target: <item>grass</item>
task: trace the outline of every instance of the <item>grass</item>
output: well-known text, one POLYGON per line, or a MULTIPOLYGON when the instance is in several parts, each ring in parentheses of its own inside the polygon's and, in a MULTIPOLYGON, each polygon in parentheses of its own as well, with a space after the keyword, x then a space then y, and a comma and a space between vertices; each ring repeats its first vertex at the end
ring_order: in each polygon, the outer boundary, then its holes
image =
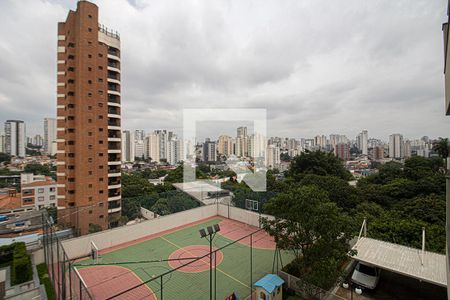
POLYGON ((44 284, 47 296, 47 299, 52 300, 56 300, 56 297, 55 292, 51 283, 51 281, 49 277, 47 265, 43 263, 36 266, 38 274, 40 281, 41 284, 44 284))
MULTIPOLYGON (((274 254, 274 250, 258 249, 252 249, 253 273, 250 277, 250 247, 239 243, 236 243, 222 250, 224 257, 215 274, 217 283, 217 299, 223 299, 235 292, 239 298, 244 298, 250 294, 250 280, 254 283, 266 274, 272 272, 272 265, 274 254)), ((201 224, 191 226, 162 236, 101 255, 100 263, 112 263, 132 261, 151 260, 166 258, 173 252, 183 247, 194 245, 208 245, 207 239, 200 239, 198 230, 217 223, 220 219, 213 219, 201 224)), ((198 273, 185 273, 176 271, 164 276, 163 281, 164 298, 175 299, 209 299, 209 270, 198 273)), ((141 280, 146 281, 172 269, 167 262, 159 262, 155 263, 126 264, 120 265, 133 271, 141 280)), ((232 241, 218 234, 214 240, 214 247, 219 248, 232 242, 232 241)), ((147 284, 159 298, 160 292, 160 278, 147 284)), ((284 252, 282 262, 287 263, 293 258, 284 252)), ((80 264, 88 263, 91 261, 84 261, 80 264)))

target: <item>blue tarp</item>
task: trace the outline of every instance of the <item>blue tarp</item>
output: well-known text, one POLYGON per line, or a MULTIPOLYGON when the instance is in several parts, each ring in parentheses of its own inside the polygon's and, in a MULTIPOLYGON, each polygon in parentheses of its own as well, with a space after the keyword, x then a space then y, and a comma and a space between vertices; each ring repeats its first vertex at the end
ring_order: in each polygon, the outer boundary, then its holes
POLYGON ((254 284, 256 287, 260 287, 264 289, 269 293, 272 293, 277 287, 281 286, 284 282, 284 280, 277 275, 273 274, 268 274, 259 280, 254 284))

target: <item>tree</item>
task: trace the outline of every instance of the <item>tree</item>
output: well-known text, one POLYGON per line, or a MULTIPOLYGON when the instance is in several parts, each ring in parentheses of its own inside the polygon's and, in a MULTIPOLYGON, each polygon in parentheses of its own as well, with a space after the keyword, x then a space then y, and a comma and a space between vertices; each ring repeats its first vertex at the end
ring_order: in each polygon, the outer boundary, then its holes
POLYGON ((155 192, 155 186, 149 183, 147 179, 143 178, 139 172, 129 174, 122 174, 122 197, 127 198, 143 196, 148 195, 155 192))
POLYGON ((434 142, 433 146, 433 150, 437 152, 442 159, 444 160, 445 164, 445 168, 447 168, 447 162, 450 150, 450 146, 448 138, 439 138, 439 140, 434 142))
POLYGON ((88 231, 89 233, 93 233, 97 232, 102 231, 102 227, 100 225, 92 223, 91 224, 90 222, 88 231))
POLYGON ((26 173, 32 173, 35 175, 39 175, 52 176, 52 173, 48 165, 43 165, 35 163, 31 164, 29 164, 25 166, 24 171, 26 173))
POLYGON ((0 163, 3 162, 9 162, 11 160, 11 156, 9 154, 0 152, 0 163))
POLYGON ((314 174, 318 175, 325 176, 329 175, 337 177, 347 181, 352 179, 352 175, 349 171, 345 169, 343 162, 333 154, 320 151, 315 151, 311 152, 304 152, 300 155, 295 157, 292 161, 288 172, 288 176, 292 177, 294 180, 299 181, 307 174, 314 174))
POLYGON ((346 257, 349 250, 348 242, 351 232, 351 225, 350 220, 335 203, 329 201, 327 193, 316 186, 295 186, 283 193, 279 194, 268 201, 264 208, 267 213, 274 216, 275 220, 263 219, 263 227, 274 239, 279 249, 291 251, 295 254, 295 261, 287 267, 290 273, 322 287, 327 288, 333 283, 339 274, 339 266, 346 257))

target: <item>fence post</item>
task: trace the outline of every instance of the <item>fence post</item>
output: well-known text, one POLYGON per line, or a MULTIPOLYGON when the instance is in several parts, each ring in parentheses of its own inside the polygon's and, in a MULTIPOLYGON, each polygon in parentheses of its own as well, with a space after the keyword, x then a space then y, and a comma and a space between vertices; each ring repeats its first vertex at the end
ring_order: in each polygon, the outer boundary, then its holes
POLYGON ((252 290, 253 284, 252 264, 252 252, 253 234, 251 234, 250 237, 250 299, 253 300, 252 290))
POLYGON ((160 299, 163 300, 163 276, 165 275, 162 275, 160 281, 160 299))

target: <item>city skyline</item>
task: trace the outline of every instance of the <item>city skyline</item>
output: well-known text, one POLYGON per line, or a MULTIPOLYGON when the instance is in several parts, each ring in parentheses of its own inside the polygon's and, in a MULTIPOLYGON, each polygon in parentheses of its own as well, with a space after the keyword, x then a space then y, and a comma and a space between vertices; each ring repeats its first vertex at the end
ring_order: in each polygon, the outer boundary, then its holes
MULTIPOLYGON (((181 110, 187 107, 262 107, 268 110, 268 136, 308 137, 318 134, 340 133, 352 138, 365 128, 374 137, 385 139, 396 131, 412 138, 445 136, 447 131, 443 109, 443 81, 442 68, 443 62, 442 33, 439 29, 446 12, 440 9, 446 1, 403 3, 369 3, 349 2, 348 8, 332 3, 318 2, 280 5, 268 2, 257 7, 242 3, 225 4, 209 3, 196 8, 188 3, 175 7, 157 2, 95 1, 102 9, 101 18, 107 24, 112 24, 124 37, 123 44, 126 50, 123 59, 123 82, 126 87, 123 91, 123 128, 166 128, 177 132, 181 131, 181 110), (253 9, 258 17, 250 20, 245 18, 253 9), (346 15, 345 22, 336 22, 336 16, 346 15), (271 44, 264 44, 264 40, 274 40, 271 44), (422 120, 413 123, 408 120, 422 120), (414 35, 404 34, 413 31, 414 35)), ((64 19, 67 9, 75 9, 75 2, 6 1, 0 4, 0 14, 5 25, 0 31, 5 37, 0 46, 0 65, 9 77, 0 79, 0 119, 20 119, 30 125, 27 132, 32 136, 41 132, 43 117, 55 117, 55 71, 56 28, 54 20, 64 19), (27 36, 17 36, 7 29, 16 26, 19 32, 27 32, 27 36), (36 16, 29 11, 42 11, 43 15, 36 16)))

